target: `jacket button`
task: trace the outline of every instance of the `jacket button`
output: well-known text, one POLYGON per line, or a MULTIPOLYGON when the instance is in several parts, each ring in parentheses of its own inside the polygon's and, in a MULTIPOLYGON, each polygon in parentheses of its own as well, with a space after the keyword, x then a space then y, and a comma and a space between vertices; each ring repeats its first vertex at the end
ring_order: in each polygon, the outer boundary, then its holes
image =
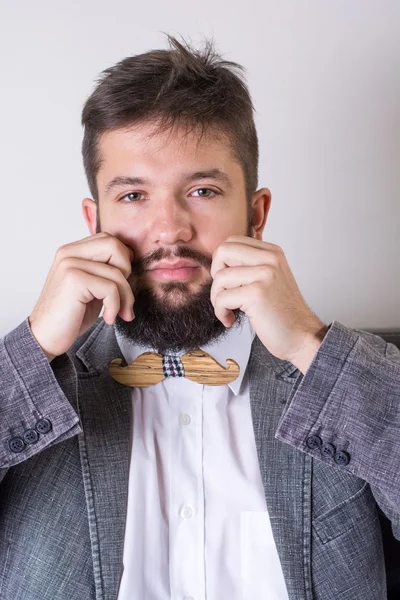
POLYGON ((347 452, 343 451, 337 451, 334 457, 334 461, 339 465, 347 465, 350 461, 350 456, 347 452))
POLYGON ((306 443, 308 447, 308 448, 313 449, 319 448, 322 444, 322 439, 317 435, 311 435, 311 436, 307 438, 306 443))
POLYGON ((44 418, 36 422, 35 427, 35 428, 38 433, 45 434, 49 432, 52 428, 51 420, 44 418))
POLYGON ((25 447, 25 443, 23 439, 20 437, 15 437, 9 440, 9 447, 12 452, 17 453, 21 452, 25 447))
POLYGON ((320 448, 321 455, 328 458, 330 458, 334 457, 336 450, 335 446, 334 445, 329 443, 324 443, 320 448))
POLYGON ((33 444, 37 442, 39 438, 39 435, 35 429, 28 429, 24 431, 23 438, 26 444, 33 444))

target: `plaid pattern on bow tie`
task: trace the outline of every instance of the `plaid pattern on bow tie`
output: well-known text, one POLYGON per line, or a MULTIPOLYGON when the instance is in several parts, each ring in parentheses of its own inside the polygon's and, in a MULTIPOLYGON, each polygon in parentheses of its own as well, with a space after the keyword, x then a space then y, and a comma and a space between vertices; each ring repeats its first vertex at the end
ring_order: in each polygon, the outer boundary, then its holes
POLYGON ((165 377, 185 377, 184 368, 182 362, 179 356, 175 355, 162 355, 162 362, 163 372, 165 377))

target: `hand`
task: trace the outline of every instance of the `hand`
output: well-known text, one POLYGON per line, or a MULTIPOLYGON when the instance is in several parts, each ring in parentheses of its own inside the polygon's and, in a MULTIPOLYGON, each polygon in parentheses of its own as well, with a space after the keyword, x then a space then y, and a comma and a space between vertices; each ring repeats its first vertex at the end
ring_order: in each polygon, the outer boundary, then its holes
POLYGON ((134 300, 133 292, 127 280, 132 272, 131 262, 134 257, 134 252, 118 239, 107 232, 101 232, 75 242, 61 246, 56 252, 55 258, 38 301, 28 319, 32 333, 50 361, 55 357, 65 352, 79 336, 86 332, 96 321, 104 304, 103 320, 110 325, 115 321, 116 315, 120 315, 124 320, 129 321, 134 318, 133 308, 134 300))
POLYGON ((252 326, 264 346, 277 358, 290 361, 301 370, 305 372, 329 328, 321 322, 304 301, 282 249, 276 245, 245 236, 232 235, 215 250, 212 260, 211 273, 213 280, 210 297, 217 317, 227 327, 232 326, 235 320, 233 309, 239 308, 247 315, 252 326))

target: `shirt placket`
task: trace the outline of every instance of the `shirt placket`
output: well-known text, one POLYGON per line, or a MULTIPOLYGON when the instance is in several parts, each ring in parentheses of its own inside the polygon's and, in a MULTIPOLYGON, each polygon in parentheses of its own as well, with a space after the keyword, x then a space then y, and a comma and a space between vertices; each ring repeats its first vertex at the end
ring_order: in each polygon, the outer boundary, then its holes
POLYGON ((203 392, 204 386, 186 379, 168 377, 170 418, 170 488, 169 541, 171 600, 205 600, 204 532, 204 494, 202 457, 203 451, 203 392))

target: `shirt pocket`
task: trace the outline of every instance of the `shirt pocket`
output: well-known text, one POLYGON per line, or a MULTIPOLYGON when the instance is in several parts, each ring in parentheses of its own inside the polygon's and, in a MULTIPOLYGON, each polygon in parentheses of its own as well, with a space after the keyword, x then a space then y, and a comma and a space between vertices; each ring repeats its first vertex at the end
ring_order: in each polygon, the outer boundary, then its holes
POLYGON ((272 600, 288 600, 288 596, 279 557, 276 548, 270 523, 268 511, 241 511, 241 576, 242 600, 252 600, 256 598, 272 600))

